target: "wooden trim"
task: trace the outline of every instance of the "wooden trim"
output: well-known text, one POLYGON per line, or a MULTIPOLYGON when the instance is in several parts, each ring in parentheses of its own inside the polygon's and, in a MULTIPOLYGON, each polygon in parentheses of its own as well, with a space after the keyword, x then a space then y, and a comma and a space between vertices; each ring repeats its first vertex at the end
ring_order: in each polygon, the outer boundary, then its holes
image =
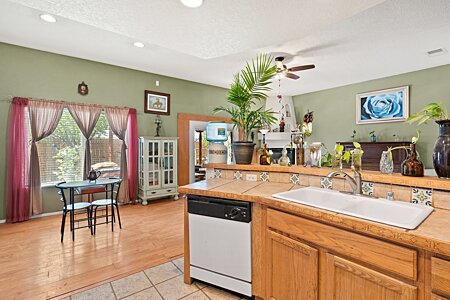
POLYGON ((205 122, 216 121, 221 121, 227 123, 231 123, 230 119, 225 117, 213 116, 200 115, 190 114, 178 113, 177 118, 177 127, 179 140, 178 145, 178 183, 180 186, 184 185, 189 184, 189 138, 189 121, 201 121, 205 122))
POLYGON ((264 255, 265 244, 266 222, 266 210, 261 204, 253 203, 252 208, 252 294, 258 297, 265 298, 266 273, 264 267, 266 265, 266 261, 264 255))

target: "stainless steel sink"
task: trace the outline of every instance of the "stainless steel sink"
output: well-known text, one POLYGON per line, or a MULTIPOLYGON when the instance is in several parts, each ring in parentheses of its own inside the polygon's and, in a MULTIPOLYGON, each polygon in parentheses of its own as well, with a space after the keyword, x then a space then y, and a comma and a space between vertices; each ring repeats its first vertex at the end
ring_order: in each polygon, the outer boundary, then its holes
POLYGON ((302 204, 360 218, 407 229, 414 229, 426 219, 433 210, 430 206, 419 205, 400 201, 392 201, 380 198, 374 199, 362 196, 344 194, 337 191, 311 187, 310 187, 274 194, 272 197, 302 204))

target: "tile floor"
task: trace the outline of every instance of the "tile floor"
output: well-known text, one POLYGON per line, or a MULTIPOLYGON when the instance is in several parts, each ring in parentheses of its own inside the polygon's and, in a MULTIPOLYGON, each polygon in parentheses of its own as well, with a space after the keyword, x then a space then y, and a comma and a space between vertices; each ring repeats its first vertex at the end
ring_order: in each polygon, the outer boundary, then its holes
POLYGON ((180 299, 187 300, 223 300, 246 299, 234 294, 230 293, 224 290, 199 282, 195 282, 191 285, 184 284, 183 279, 183 258, 178 259, 128 276, 99 286, 63 299, 66 300, 116 300, 120 299, 129 300, 176 300, 180 299))

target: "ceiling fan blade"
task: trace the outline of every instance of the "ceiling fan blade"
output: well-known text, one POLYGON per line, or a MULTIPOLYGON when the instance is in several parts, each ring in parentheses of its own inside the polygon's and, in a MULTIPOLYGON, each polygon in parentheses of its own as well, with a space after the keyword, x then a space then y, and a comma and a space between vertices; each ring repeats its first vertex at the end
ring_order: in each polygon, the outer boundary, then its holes
POLYGON ((288 69, 288 71, 293 72, 305 70, 311 69, 315 68, 315 65, 313 64, 309 65, 307 65, 292 67, 288 69))
POLYGON ((292 73, 287 73, 284 75, 288 78, 293 79, 295 80, 301 78, 297 75, 292 73))

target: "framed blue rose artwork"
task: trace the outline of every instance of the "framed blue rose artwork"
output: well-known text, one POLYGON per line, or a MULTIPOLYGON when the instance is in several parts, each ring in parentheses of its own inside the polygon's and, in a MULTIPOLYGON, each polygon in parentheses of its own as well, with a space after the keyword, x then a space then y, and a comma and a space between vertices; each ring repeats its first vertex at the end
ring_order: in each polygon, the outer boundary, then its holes
POLYGON ((404 86, 395 88, 359 94, 356 97, 356 124, 362 124, 392 122, 405 121, 409 115, 409 86, 404 86))

